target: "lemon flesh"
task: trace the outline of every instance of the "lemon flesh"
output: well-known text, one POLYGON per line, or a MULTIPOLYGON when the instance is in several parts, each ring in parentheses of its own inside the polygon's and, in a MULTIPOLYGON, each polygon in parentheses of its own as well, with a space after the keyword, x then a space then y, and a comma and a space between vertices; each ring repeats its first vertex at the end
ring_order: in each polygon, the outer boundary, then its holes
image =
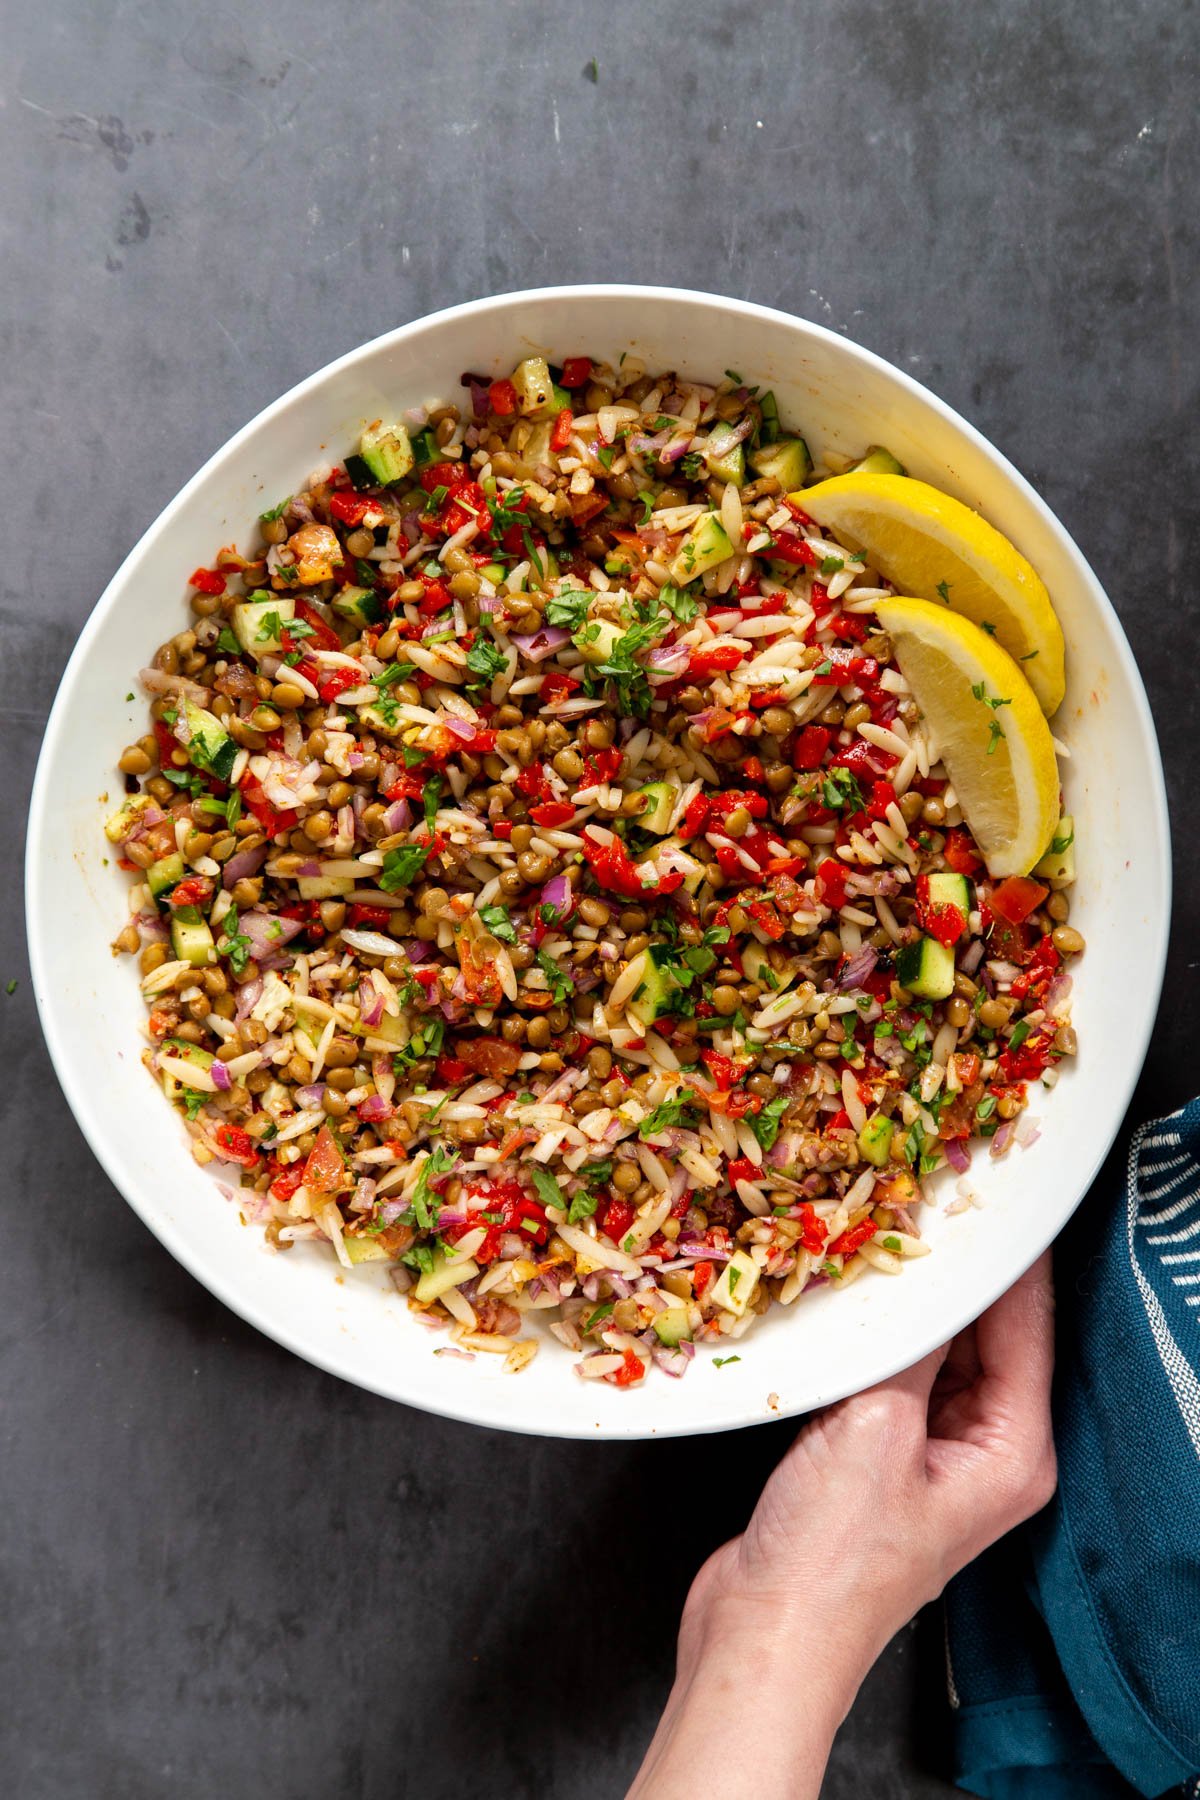
POLYGON ((891 636, 899 668, 909 683, 991 876, 999 878, 1029 873, 1051 843, 1059 818, 1060 779, 1050 731, 1031 686, 1019 667, 997 641, 961 615, 923 599, 903 597, 881 603, 876 612, 881 625, 891 636))
POLYGON ((986 630, 1019 663, 1044 713, 1052 716, 1065 692, 1063 635, 1045 586, 1029 563, 1003 535, 963 503, 914 478, 886 474, 850 473, 829 479, 791 496, 818 524, 866 551, 871 562, 900 593, 942 603, 986 630))

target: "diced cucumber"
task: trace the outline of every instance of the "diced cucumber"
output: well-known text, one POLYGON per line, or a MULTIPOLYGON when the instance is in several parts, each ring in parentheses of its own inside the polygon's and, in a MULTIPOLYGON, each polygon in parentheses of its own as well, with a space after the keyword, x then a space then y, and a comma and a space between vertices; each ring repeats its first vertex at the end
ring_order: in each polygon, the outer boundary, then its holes
POLYGON ((451 1288, 462 1285, 479 1274, 479 1266, 472 1258, 448 1260, 441 1250, 434 1253, 433 1267, 421 1275, 414 1290, 414 1296, 419 1304, 429 1303, 451 1288))
POLYGON ((522 412, 530 414, 539 412, 551 403, 554 387, 546 358, 534 356, 524 359, 513 372, 511 379, 516 390, 522 412))
POLYGON ((122 842, 129 834, 139 815, 155 802, 150 794, 137 793, 126 797, 119 809, 108 818, 104 828, 106 836, 110 842, 117 843, 122 842))
POLYGON ((590 620, 574 635, 573 642, 586 662, 594 664, 604 663, 610 659, 614 646, 625 633, 625 628, 611 619, 590 620))
POLYGON ((170 927, 172 944, 176 957, 196 967, 203 967, 217 960, 212 932, 207 922, 196 907, 181 907, 172 913, 170 927))
POLYGON ((211 772, 219 781, 228 781, 238 754, 238 746, 215 715, 185 700, 184 709, 191 735, 187 749, 190 760, 199 768, 211 772))
POLYGON ((904 476, 907 472, 903 465, 884 446, 874 445, 869 448, 864 456, 847 469, 845 473, 877 473, 904 476))
POLYGON ((375 1237, 344 1234, 342 1242, 350 1262, 355 1265, 373 1262, 389 1262, 393 1260, 391 1253, 375 1237))
MULTIPOLYGON (((426 428, 411 440, 415 467, 419 468, 440 460, 440 451, 432 428, 426 428)), ((416 503, 421 505, 425 504, 423 491, 416 503)))
POLYGON ((914 944, 904 946, 897 952, 895 964, 897 980, 915 996, 937 1001, 949 997, 953 990, 955 967, 953 949, 928 936, 923 936, 914 944))
POLYGON ((777 480, 785 493, 799 488, 812 471, 812 459, 806 442, 800 438, 781 438, 774 442, 761 444, 751 454, 749 459, 752 468, 758 477, 777 480))
POLYGON ((173 853, 154 862, 147 872, 146 880, 152 896, 157 900, 166 898, 170 893, 184 878, 184 864, 181 854, 173 853))
POLYGON ((647 949, 645 967, 642 979, 627 1007, 628 1012, 644 1026, 649 1027, 658 1018, 669 1012, 675 993, 679 991, 679 985, 673 976, 670 950, 666 945, 653 944, 647 949))
POLYGON ((355 882, 353 877, 296 876, 300 898, 305 901, 348 897, 353 891, 355 882))
POLYGON ((711 1291, 711 1297, 716 1305, 740 1317, 744 1314, 756 1290, 760 1274, 758 1266, 747 1252, 740 1250, 733 1253, 711 1291))
POLYGON ((858 1135, 858 1145, 861 1154, 866 1161, 881 1169, 888 1162, 891 1143, 894 1131, 893 1120, 881 1113, 877 1113, 864 1124, 858 1135))
POLYGON ((395 1045, 397 1049, 404 1048, 408 1043, 412 1034, 410 1026, 403 1014, 391 1014, 385 1011, 376 1025, 368 1027, 357 1026, 353 1028, 361 1035, 378 1038, 395 1045))
POLYGON ((772 390, 759 396, 759 404, 761 416, 761 424, 759 438, 760 445, 765 446, 777 442, 780 436, 780 418, 777 400, 772 390))
POLYGON ((346 585, 332 602, 332 610, 360 629, 364 629, 378 622, 383 614, 379 597, 372 588, 346 585))
POLYGON ((733 547, 717 512, 708 512, 701 517, 684 540, 671 566, 671 581, 677 585, 685 585, 694 578, 719 565, 733 554, 733 547))
MULTIPOLYGON (((173 1059, 185 1062, 198 1069, 206 1071, 210 1069, 215 1059, 213 1053, 185 1040, 170 1038, 164 1041, 163 1047, 173 1059)), ((170 1072, 163 1070, 161 1079, 164 1092, 169 1101, 174 1102, 180 1099, 187 1084, 170 1072)))
POLYGON ((554 427, 553 417, 547 416, 538 420, 533 425, 522 452, 522 461, 532 468, 546 463, 551 454, 550 441, 554 427))
POLYGON ((740 488, 745 481, 745 454, 741 439, 737 437, 733 426, 719 422, 711 431, 702 449, 702 454, 710 474, 720 480, 733 483, 740 488))
POLYGON ((952 872, 939 872, 928 876, 929 898, 931 905, 949 905, 966 917, 970 910, 970 893, 966 876, 952 872))
POLYGON ((640 791, 645 810, 639 815, 637 821, 640 827, 660 835, 667 832, 676 801, 680 792, 678 784, 666 780, 649 784, 640 791))
POLYGON ((671 866, 684 873, 684 890, 694 895, 703 884, 706 878, 705 868, 688 852, 687 848, 678 837, 672 836, 663 839, 655 858, 656 862, 661 861, 663 852, 670 850, 673 854, 671 858, 671 866))
POLYGON ((692 1337, 687 1307, 682 1306, 668 1308, 657 1314, 653 1322, 655 1332, 661 1344, 669 1348, 675 1348, 684 1340, 692 1337))
POLYGON ((394 716, 388 716, 371 702, 357 708, 358 716, 361 722, 374 733, 395 739, 405 730, 411 730, 412 724, 410 720, 400 717, 398 713, 394 716))
POLYGON ((378 421, 362 433, 358 454, 345 458, 346 471, 356 489, 391 486, 402 479, 414 465, 415 455, 406 430, 401 423, 386 427, 378 421))
POLYGON ((282 627, 296 616, 294 598, 284 595, 270 595, 251 598, 234 606, 231 616, 231 625, 238 642, 247 653, 259 658, 268 655, 278 655, 282 648, 280 634, 282 627))
POLYGON ((480 567, 478 572, 481 578, 489 580, 493 585, 498 586, 504 582, 507 571, 504 565, 497 563, 488 563, 480 567))
POLYGON ((1072 815, 1063 815, 1058 822, 1050 847, 1035 866, 1033 874, 1053 880, 1072 881, 1075 877, 1075 865, 1074 846, 1075 835, 1074 822, 1072 815))

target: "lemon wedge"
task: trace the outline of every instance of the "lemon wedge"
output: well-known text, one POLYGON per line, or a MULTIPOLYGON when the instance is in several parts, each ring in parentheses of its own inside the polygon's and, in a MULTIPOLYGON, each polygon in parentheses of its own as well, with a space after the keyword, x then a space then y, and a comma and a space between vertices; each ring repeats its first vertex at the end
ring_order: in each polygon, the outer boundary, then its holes
POLYGON ((872 563, 899 592, 942 602, 994 635, 998 643, 1019 662, 1046 716, 1052 715, 1062 701, 1064 690, 1064 638, 1044 584, 1030 564, 1002 534, 967 506, 923 482, 904 476, 853 472, 826 480, 791 496, 819 525, 833 530, 867 552, 872 563))
POLYGON ((1050 731, 1031 686, 1016 663, 998 642, 964 617, 937 603, 905 597, 882 602, 876 611, 881 626, 892 638, 896 659, 927 722, 971 830, 992 877, 1025 875, 1035 866, 1053 838, 1059 818, 1059 774, 1050 731))

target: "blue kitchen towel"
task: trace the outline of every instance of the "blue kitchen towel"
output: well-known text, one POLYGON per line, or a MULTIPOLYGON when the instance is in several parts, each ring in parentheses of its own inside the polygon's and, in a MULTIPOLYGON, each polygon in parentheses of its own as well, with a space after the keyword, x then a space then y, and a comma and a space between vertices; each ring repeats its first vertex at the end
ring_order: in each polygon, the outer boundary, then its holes
POLYGON ((958 1785, 989 1800, 1096 1800, 1169 1794, 1200 1800, 1200 1098, 1170 1117, 1141 1127, 1110 1160, 1055 1248, 1058 1338, 1053 1410, 1060 1480, 1055 1500, 1037 1518, 998 1544, 951 1583, 946 1596, 947 1658, 958 1785))

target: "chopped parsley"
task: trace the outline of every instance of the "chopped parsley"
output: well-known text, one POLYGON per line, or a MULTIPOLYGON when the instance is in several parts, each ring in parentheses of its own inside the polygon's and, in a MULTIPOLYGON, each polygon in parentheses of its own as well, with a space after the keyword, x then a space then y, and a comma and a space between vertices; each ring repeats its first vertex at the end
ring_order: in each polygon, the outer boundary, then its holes
POLYGON ((434 1267, 435 1259, 433 1248, 427 1244, 417 1244, 401 1256, 401 1262, 423 1274, 431 1273, 434 1267))
POLYGON ((980 622, 983 630, 991 636, 995 637, 996 633, 996 628, 994 624, 986 620, 980 622))
POLYGON ((438 1144, 423 1163, 409 1205, 415 1221, 421 1229, 428 1230, 435 1226, 442 1203, 440 1196, 431 1190, 430 1184, 433 1178, 449 1171, 457 1161, 458 1152, 438 1144))
POLYGON ((547 624, 553 627, 577 631, 586 620, 591 593, 583 590, 570 589, 552 597, 547 604, 544 616, 547 624))
POLYGON ((879 1240, 881 1247, 894 1253, 899 1253, 902 1247, 900 1238, 892 1233, 879 1240))
POLYGON ((648 522, 655 506, 655 496, 650 490, 644 489, 637 492, 637 499, 642 502, 643 511, 639 524, 644 525, 648 522))
MULTIPOLYGON (((167 780, 176 786, 187 791, 194 800, 207 793, 201 778, 191 771, 164 767, 161 772, 167 780)), ((193 752, 199 747, 193 744, 188 749, 193 752)))
MULTIPOLYGON (((241 654, 241 645, 228 626, 223 626, 218 634, 217 643, 217 648, 231 655, 237 656, 241 654)), ((130 695, 130 699, 134 696, 130 695)))
POLYGON ((415 672, 414 664, 405 662, 390 664, 377 674, 371 677, 371 682, 377 689, 389 687, 394 684, 407 679, 415 672))
POLYGON ((479 916, 484 928, 493 936, 504 943, 515 943, 517 939, 516 930, 506 909, 494 903, 481 909, 479 916))
POLYGON ((540 1199, 545 1206, 552 1206, 564 1212, 568 1210, 568 1203, 555 1177, 545 1168, 538 1165, 531 1165, 530 1172, 534 1186, 540 1199))
POLYGON ((1054 855, 1062 855, 1073 844, 1075 836, 1073 829, 1065 835, 1057 835, 1053 838, 1049 847, 1049 852, 1054 855))
POLYGON ((259 515, 259 522, 265 523, 278 521, 283 515, 290 503, 292 496, 290 495, 272 508, 259 515))
POLYGON ((469 686, 488 684, 507 667, 507 660, 491 639, 479 633, 467 654, 467 669, 478 679, 469 686))
POLYGON ((789 1103, 788 1095, 781 1092, 777 1096, 765 1101, 760 1111, 749 1116, 748 1122, 757 1140, 764 1150, 770 1150, 776 1141, 783 1115, 789 1103))
POLYGON ((672 584, 666 584, 659 590, 658 601, 681 623, 688 622, 695 617, 699 610, 699 603, 694 595, 686 588, 680 588, 672 584))
POLYGON ((599 76, 597 59, 593 56, 584 67, 583 74, 585 79, 589 81, 594 85, 598 84, 599 76))
POLYGON ((5 991, 7 995, 11 997, 16 991, 18 986, 18 982, 17 978, 13 978, 8 981, 5 991))
POLYGON ((555 1004, 559 1004, 575 990, 574 979, 540 946, 535 953, 538 965, 546 976, 555 1004))
POLYGON ((832 575, 841 572, 845 566, 844 558, 836 555, 828 555, 822 559, 819 568, 819 573, 824 576, 832 575))
POLYGON ((431 1017, 422 1021, 407 1045, 393 1055, 393 1072, 398 1079, 410 1072, 416 1063, 424 1058, 436 1056, 440 1053, 444 1043, 446 1024, 442 1017, 431 1017))
POLYGON ((942 600, 946 605, 950 605, 949 590, 949 584, 944 580, 936 584, 936 591, 942 600))
POLYGON ((378 879, 380 888, 390 893, 409 886, 426 862, 430 853, 430 845, 409 844, 395 848, 385 853, 384 860, 378 879))
POLYGON ((741 1278, 741 1270, 734 1266, 728 1266, 727 1271, 727 1284, 730 1295, 733 1295, 741 1278))
POLYGON ((1011 1051, 1020 1047, 1030 1035, 1030 1025, 1023 1019, 1017 1022, 1013 1029, 1009 1039, 1008 1046, 1011 1051))
POLYGON ((440 774, 434 774, 427 779, 423 788, 422 798, 425 822, 428 830, 432 834, 440 804, 443 782, 440 774))
POLYGON ((201 1092, 185 1085, 181 1089, 184 1100, 186 1116, 189 1121, 195 1120, 201 1107, 205 1102, 206 1096, 201 1092))
POLYGON ((606 445, 597 449, 596 453, 597 459, 606 472, 610 471, 617 451, 615 445, 606 445))
POLYGON ((252 956, 252 940, 247 936, 238 932, 239 918, 237 907, 231 905, 223 917, 221 924, 222 939, 217 948, 228 958, 232 972, 238 977, 243 973, 252 956))
MULTIPOLYGON (((741 1361, 740 1355, 736 1354, 726 1357, 713 1357, 713 1366, 718 1369, 733 1363, 737 1363, 741 1361)), ((730 1288, 732 1293, 733 1283, 733 1279, 731 1274, 730 1288)), ((732 1273, 736 1274, 736 1270, 732 1273)))
POLYGON ((839 766, 829 768, 824 775, 822 786, 822 803, 829 810, 845 810, 854 813, 866 810, 866 801, 859 783, 851 770, 839 766))
POLYGON ((639 1125, 639 1135, 643 1140, 662 1131, 680 1126, 685 1123, 685 1117, 696 1105, 694 1097, 690 1092, 666 1100, 646 1115, 639 1125))

